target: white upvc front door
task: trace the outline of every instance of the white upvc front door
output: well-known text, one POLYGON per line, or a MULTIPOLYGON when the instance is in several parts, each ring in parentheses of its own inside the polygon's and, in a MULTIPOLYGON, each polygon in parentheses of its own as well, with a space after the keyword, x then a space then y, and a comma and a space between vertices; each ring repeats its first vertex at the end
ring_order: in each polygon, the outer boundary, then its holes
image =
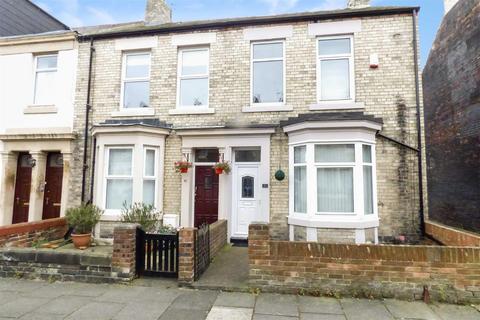
POLYGON ((262 204, 261 188, 259 176, 260 164, 236 164, 234 168, 233 195, 234 205, 232 227, 232 238, 244 239, 248 238, 248 230, 249 226, 252 222, 262 220, 262 216, 261 212, 262 204))

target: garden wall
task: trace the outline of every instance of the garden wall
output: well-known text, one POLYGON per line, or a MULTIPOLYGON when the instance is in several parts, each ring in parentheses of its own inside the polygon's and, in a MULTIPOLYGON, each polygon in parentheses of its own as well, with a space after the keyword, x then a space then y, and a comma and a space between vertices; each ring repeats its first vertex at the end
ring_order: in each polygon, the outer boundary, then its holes
POLYGON ((63 238, 68 228, 65 218, 54 218, 56 219, 51 219, 34 222, 23 223, 0 227, 0 247, 31 247, 37 243, 45 241, 50 241, 63 238))
POLYGON ((218 220, 218 221, 210 225, 210 256, 213 258, 227 243, 227 220, 218 220))
POLYGON ((426 234, 442 244, 450 246, 469 246, 480 247, 480 235, 450 227, 435 222, 429 221, 425 221, 425 228, 426 234))
POLYGON ((416 246, 392 245, 366 245, 326 244, 307 242, 272 241, 269 236, 269 224, 253 224, 249 230, 249 269, 251 286, 266 291, 292 292, 319 295, 339 295, 378 298, 421 299, 424 287, 428 288, 432 300, 460 303, 480 303, 480 248, 468 247, 416 246))

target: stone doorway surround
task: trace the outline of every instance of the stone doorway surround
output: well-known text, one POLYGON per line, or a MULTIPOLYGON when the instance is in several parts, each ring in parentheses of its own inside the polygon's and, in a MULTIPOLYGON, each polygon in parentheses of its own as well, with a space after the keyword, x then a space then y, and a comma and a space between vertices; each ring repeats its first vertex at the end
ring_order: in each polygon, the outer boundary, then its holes
MULTIPOLYGON (((269 221, 270 203, 269 204, 270 182, 270 144, 271 136, 275 131, 274 126, 265 126, 261 127, 240 127, 184 128, 175 130, 182 139, 182 151, 183 159, 190 162, 194 161, 194 151, 198 148, 215 148, 219 150, 220 155, 220 159, 232 163, 235 148, 254 147, 260 147, 262 162, 260 168, 260 182, 269 186, 261 191, 265 200, 262 203, 263 221, 269 221)), ((189 170, 187 174, 182 174, 181 191, 181 204, 180 225, 183 227, 193 227, 194 221, 194 175, 193 170, 189 170)), ((219 178, 219 193, 218 216, 219 221, 223 219, 228 221, 228 240, 231 236, 232 228, 232 212, 233 208, 232 199, 232 174, 222 174, 219 178)))
POLYGON ((29 214, 28 220, 29 222, 42 220, 42 215, 44 196, 45 173, 47 161, 47 156, 49 152, 58 152, 62 153, 64 169, 62 183, 62 202, 60 212, 60 216, 64 216, 67 206, 67 202, 69 190, 70 168, 70 164, 72 159, 72 142, 75 138, 75 134, 67 130, 59 130, 55 132, 35 133, 21 133, 13 131, 0 135, 0 140, 3 144, 3 150, 0 151, 1 159, 0 203, 0 226, 12 224, 15 182, 18 154, 21 152, 28 152, 35 161, 35 165, 32 169, 32 175, 29 214))

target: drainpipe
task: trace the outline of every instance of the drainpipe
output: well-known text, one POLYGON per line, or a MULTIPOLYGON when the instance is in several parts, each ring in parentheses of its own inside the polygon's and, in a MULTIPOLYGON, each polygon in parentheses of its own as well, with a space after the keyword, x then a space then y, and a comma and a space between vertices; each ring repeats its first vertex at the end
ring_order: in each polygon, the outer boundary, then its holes
POLYGON ((85 113, 84 141, 83 164, 82 181, 82 185, 81 200, 83 204, 85 202, 86 188, 86 176, 88 169, 88 151, 89 117, 91 109, 92 109, 91 104, 91 89, 92 75, 93 55, 95 51, 93 44, 94 41, 92 37, 90 40, 90 48, 89 67, 88 78, 87 93, 87 97, 85 113))
POLYGON ((413 38, 414 56, 415 85, 416 87, 416 109, 417 117, 416 121, 417 129, 418 160, 418 169, 419 191, 419 203, 420 225, 422 235, 426 234, 425 233, 424 208, 423 194, 423 167, 422 144, 421 118, 420 107, 420 89, 418 57, 417 32, 417 23, 418 9, 414 9, 412 12, 413 38))
POLYGON ((92 157, 92 168, 91 172, 90 189, 90 193, 89 202, 92 203, 93 203, 94 184, 95 170, 96 162, 97 144, 97 140, 94 136, 93 144, 92 157))

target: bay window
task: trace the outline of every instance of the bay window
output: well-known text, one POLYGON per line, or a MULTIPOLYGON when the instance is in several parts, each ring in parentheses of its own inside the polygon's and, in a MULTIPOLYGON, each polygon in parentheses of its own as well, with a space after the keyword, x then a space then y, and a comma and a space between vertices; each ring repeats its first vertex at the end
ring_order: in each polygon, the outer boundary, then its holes
POLYGON ((318 39, 318 45, 317 50, 318 54, 317 71, 318 73, 317 78, 318 86, 317 93, 319 102, 326 101, 349 101, 354 100, 353 53, 353 36, 337 36, 335 37, 322 37, 318 39))
POLYGON ((254 105, 275 105, 284 104, 285 98, 285 58, 284 41, 271 41, 267 42, 256 42, 252 43, 252 51, 251 72, 252 76, 251 83, 251 103, 254 105))
POLYGON ((54 98, 57 91, 56 81, 58 58, 58 54, 51 54, 47 55, 40 55, 35 57, 35 73, 34 96, 34 105, 50 105, 54 104, 54 98))
POLYGON ((119 210, 122 209, 124 204, 128 206, 132 205, 133 188, 133 148, 113 147, 108 149, 107 155, 106 186, 106 192, 105 209, 119 210))
POLYGON ((151 56, 149 52, 130 52, 123 55, 122 86, 122 108, 130 109, 131 108, 144 108, 149 107, 150 101, 149 102, 150 94, 150 70, 151 56))
POLYGON ((208 108, 209 102, 209 48, 190 48, 179 50, 178 71, 178 100, 177 104, 180 108, 187 107, 200 108, 198 107, 208 108))

